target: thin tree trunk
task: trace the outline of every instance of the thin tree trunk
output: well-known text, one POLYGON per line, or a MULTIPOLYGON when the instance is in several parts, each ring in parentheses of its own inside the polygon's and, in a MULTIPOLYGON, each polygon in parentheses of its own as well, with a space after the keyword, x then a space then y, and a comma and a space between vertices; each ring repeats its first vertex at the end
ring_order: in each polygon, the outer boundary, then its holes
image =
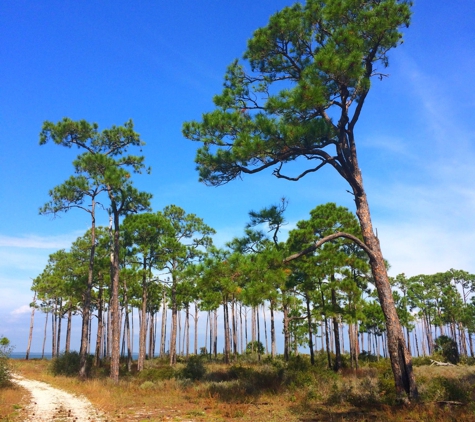
POLYGON ((165 288, 163 288, 162 299, 163 302, 162 309, 161 334, 160 347, 160 356, 163 357, 165 356, 166 341, 166 337, 167 315, 167 308, 166 295, 165 288))
POLYGON ((185 354, 188 359, 190 348, 190 343, 189 316, 189 305, 187 302, 185 312, 186 312, 185 327, 186 342, 185 353, 185 354))
POLYGON ((60 297, 59 302, 59 313, 58 318, 57 335, 56 354, 58 357, 60 354, 60 343, 61 337, 62 317, 62 310, 63 312, 62 305, 62 300, 60 297))
POLYGON ((119 380, 120 350, 121 326, 120 316, 121 317, 119 306, 119 293, 120 271, 119 255, 120 251, 119 234, 119 213, 113 201, 112 202, 114 224, 113 237, 113 247, 111 259, 111 282, 112 286, 111 291, 111 324, 112 328, 111 345, 111 357, 110 378, 117 384, 119 380))
POLYGON ((98 297, 97 330, 96 339, 96 343, 94 357, 94 367, 98 367, 100 363, 100 355, 102 341, 103 331, 103 289, 102 285, 99 286, 98 297))
POLYGON ((31 313, 29 334, 26 355, 25 359, 28 360, 29 358, 30 351, 32 340, 34 317, 36 302, 36 290, 34 293, 33 303, 32 301, 33 306, 31 306, 32 310, 31 313))
POLYGON ((149 345, 148 349, 149 351, 148 355, 148 359, 153 359, 154 357, 154 341, 155 333, 154 335, 155 321, 155 316, 153 312, 150 312, 149 323, 149 345))
MULTIPOLYGON (((337 372, 341 369, 342 364, 341 355, 340 341, 339 328, 338 318, 336 314, 337 308, 336 296, 336 292, 334 288, 331 289, 331 294, 333 310, 334 314, 332 319, 333 319, 334 338, 335 352, 335 356, 334 371, 337 372)), ((334 276, 332 273, 332 282, 334 282, 334 276)))
POLYGON ((198 308, 197 302, 195 302, 195 306, 194 323, 194 354, 197 355, 198 353, 198 321, 199 317, 198 308))
POLYGON ((177 356, 176 355, 177 331, 177 322, 178 312, 176 298, 176 285, 177 281, 175 275, 172 275, 171 302, 172 300, 172 319, 170 340, 169 355, 170 361, 170 365, 175 365, 177 356))
POLYGON ((44 336, 42 348, 42 359, 44 359, 44 354, 46 341, 47 333, 47 326, 49 314, 49 312, 46 312, 45 324, 44 329, 44 336))
POLYGON ((264 326, 265 344, 265 351, 267 355, 269 352, 268 345, 267 326, 265 310, 265 304, 262 304, 262 309, 264 322, 264 326))
POLYGON ((137 365, 137 369, 140 373, 144 368, 144 364, 146 351, 146 315, 148 294, 147 271, 147 261, 144 256, 142 266, 143 270, 142 279, 142 298, 140 319, 139 338, 139 351, 137 365))
POLYGON ((284 342, 284 360, 288 362, 290 355, 290 337, 289 326, 288 305, 284 303, 283 308, 283 320, 284 342))
POLYGON ((275 327, 274 306, 272 301, 270 304, 270 309, 271 329, 271 357, 274 359, 276 356, 276 342, 275 327))
POLYGON ((233 342, 232 340, 233 346, 233 353, 236 360, 237 358, 237 353, 238 355, 237 346, 238 342, 237 333, 237 319, 236 311, 237 305, 235 299, 236 298, 233 298, 231 303, 232 315, 232 335, 233 342))
POLYGON ((313 345, 313 337, 312 324, 312 320, 310 306, 310 299, 308 293, 305 293, 305 297, 307 313, 308 336, 308 342, 310 351, 311 365, 315 364, 314 350, 313 345))
POLYGON ((52 358, 56 357, 56 331, 57 317, 56 312, 57 314, 57 303, 55 300, 55 304, 51 315, 52 323, 52 358))
POLYGON ((224 343, 225 341, 224 348, 224 360, 225 364, 229 364, 230 362, 230 341, 229 318, 229 311, 228 304, 226 299, 224 299, 223 301, 223 305, 224 339, 224 343))
POLYGON ((87 356, 89 333, 88 331, 89 325, 91 302, 91 298, 93 285, 94 269, 94 263, 96 243, 95 208, 96 203, 94 196, 91 199, 91 208, 90 212, 91 218, 91 233, 90 231, 91 241, 88 268, 88 276, 86 288, 83 296, 82 319, 81 336, 80 353, 79 351, 80 359, 79 377, 83 379, 86 377, 87 365, 87 356))
POLYGON ((65 352, 68 353, 70 352, 71 332, 72 318, 72 310, 71 305, 68 310, 67 326, 66 333, 66 337, 65 352))
POLYGON ((213 350, 215 359, 217 359, 217 349, 218 329, 218 314, 216 309, 214 312, 214 319, 213 338, 213 350))

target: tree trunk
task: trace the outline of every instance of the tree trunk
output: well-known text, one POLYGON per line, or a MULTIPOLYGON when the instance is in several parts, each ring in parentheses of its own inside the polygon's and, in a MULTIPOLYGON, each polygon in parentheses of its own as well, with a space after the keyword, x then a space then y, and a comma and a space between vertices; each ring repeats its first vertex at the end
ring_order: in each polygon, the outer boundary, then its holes
POLYGON ((72 310, 71 305, 68 310, 67 327, 66 331, 66 335, 65 352, 68 353, 70 352, 71 332, 72 316, 72 310))
POLYGON ((190 316, 189 309, 189 305, 187 302, 185 312, 186 312, 185 317, 185 336, 186 340, 185 351, 185 355, 188 359, 190 348, 190 332, 189 327, 190 323, 188 322, 190 321, 189 314, 190 316))
POLYGON ((176 282, 177 284, 176 276, 172 274, 171 302, 172 300, 172 314, 171 333, 170 338, 169 357, 170 365, 176 365, 176 353, 177 331, 177 323, 178 311, 176 299, 176 282))
POLYGON ((160 356, 163 357, 165 356, 166 340, 166 332, 167 312, 167 308, 166 295, 165 288, 163 288, 162 299, 163 302, 162 309, 161 334, 160 347, 160 356))
POLYGON ((273 302, 271 302, 270 307, 271 330, 271 357, 274 359, 276 356, 276 344, 275 327, 274 306, 273 302))
POLYGON ((97 326, 96 343, 94 357, 94 367, 98 367, 100 362, 102 338, 103 334, 103 288, 100 284, 98 294, 98 301, 97 322, 97 326))
POLYGON ((60 297, 59 302, 59 313, 58 317, 57 334, 56 354, 56 356, 59 356, 60 354, 60 344, 61 336, 62 318, 62 314, 63 310, 62 305, 62 300, 60 297))
POLYGON ((267 324, 265 310, 265 304, 262 304, 262 308, 264 324, 264 328, 265 346, 265 351, 267 355, 269 353, 268 344, 267 328, 267 324))
POLYGON ((230 362, 230 341, 229 310, 228 304, 226 299, 224 299, 223 302, 223 308, 224 330, 224 338, 225 342, 224 353, 224 360, 225 364, 229 364, 230 362))
POLYGON ((34 317, 36 302, 36 290, 34 293, 33 303, 30 320, 30 325, 28 341, 26 355, 25 359, 28 360, 29 358, 30 351, 33 331, 34 317))
POLYGON ((55 304, 51 314, 52 326, 52 358, 56 357, 56 335, 57 315, 57 303, 55 300, 55 304))
MULTIPOLYGON (((370 263, 375 284, 377 290, 378 296, 385 318, 388 341, 388 350, 395 382, 397 396, 399 400, 405 401, 405 393, 411 398, 418 398, 418 392, 412 365, 412 358, 406 346, 402 329, 397 313, 387 273, 385 262, 380 247, 379 239, 374 233, 368 204, 366 194, 363 189, 363 183, 361 174, 359 168, 356 163, 354 174, 360 188, 354 190, 356 207, 356 213, 359 220, 365 245, 370 248, 373 253, 370 257, 370 263)), ((356 149, 353 155, 356 162, 356 149)))
POLYGON ((149 345, 148 349, 149 351, 148 355, 148 359, 152 359, 154 358, 155 348, 155 315, 151 310, 150 314, 149 335, 149 345))
POLYGON ((308 293, 305 293, 305 297, 307 313, 308 336, 308 342, 310 351, 311 365, 315 364, 313 341, 312 320, 310 306, 310 301, 308 293))
POLYGON ((198 321, 199 317, 198 306, 197 302, 195 302, 195 306, 194 323, 194 354, 197 355, 198 353, 198 321))
POLYGON ((120 269, 119 256, 120 250, 119 213, 114 204, 112 202, 114 224, 113 237, 113 247, 111 259, 111 332, 111 357, 110 378, 117 384, 119 380, 120 350, 120 335, 121 328, 120 323, 119 296, 120 269))
POLYGON ((289 326, 288 305, 284 303, 283 308, 283 320, 284 342, 284 360, 288 362, 290 355, 290 337, 289 326))
POLYGON ((42 348, 42 359, 44 358, 44 354, 46 341, 47 333, 47 327, 49 312, 46 312, 45 324, 44 329, 44 336, 42 348))
MULTIPOLYGON (((337 372, 341 369, 342 364, 341 355, 340 339, 339 326, 338 318, 336 313, 337 309, 336 292, 333 287, 331 290, 331 297, 332 301, 333 313, 334 313, 332 318, 333 322, 334 341, 335 349, 335 356, 334 371, 337 372)), ((332 273, 331 279, 332 277, 332 282, 334 282, 334 276, 332 273)))
POLYGON ((217 359, 217 349, 218 329, 218 314, 217 310, 214 310, 214 318, 213 325, 214 323, 213 332, 213 351, 215 359, 217 359))
POLYGON ((93 196, 92 198, 90 216, 91 214, 91 247, 89 256, 87 285, 83 296, 82 319, 80 353, 80 362, 79 377, 83 379, 86 377, 87 363, 87 350, 89 335, 88 328, 89 330, 89 325, 91 302, 91 294, 93 285, 94 269, 94 263, 96 243, 95 224, 95 207, 96 203, 93 196))
POLYGON ((147 275, 146 271, 147 267, 147 261, 145 257, 143 259, 142 289, 142 298, 141 315, 139 333, 139 351, 137 365, 137 369, 140 373, 144 368, 145 355, 146 337, 146 315, 148 292, 147 275))

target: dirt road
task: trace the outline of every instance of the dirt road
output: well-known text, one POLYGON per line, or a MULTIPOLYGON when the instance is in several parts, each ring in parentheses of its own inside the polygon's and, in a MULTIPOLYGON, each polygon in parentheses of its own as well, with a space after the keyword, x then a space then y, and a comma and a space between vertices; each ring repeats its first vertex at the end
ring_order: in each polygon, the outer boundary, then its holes
POLYGON ((32 399, 31 403, 26 410, 28 415, 27 422, 50 422, 56 420, 66 421, 85 422, 104 421, 105 419, 92 405, 86 398, 76 396, 61 390, 54 388, 43 382, 31 380, 15 375, 13 381, 30 392, 32 399))

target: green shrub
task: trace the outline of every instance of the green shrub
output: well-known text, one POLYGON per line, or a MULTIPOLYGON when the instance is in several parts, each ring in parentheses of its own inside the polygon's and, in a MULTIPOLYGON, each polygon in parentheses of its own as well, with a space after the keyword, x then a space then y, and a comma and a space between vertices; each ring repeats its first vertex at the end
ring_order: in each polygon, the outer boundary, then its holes
POLYGON ((172 367, 168 366, 162 366, 164 367, 151 368, 142 370, 138 375, 139 379, 146 381, 155 382, 157 381, 170 379, 175 377, 176 373, 172 367))
POLYGON ((470 382, 464 379, 459 379, 447 378, 442 376, 438 376, 426 381, 420 388, 422 397, 424 401, 454 401, 466 403, 469 402, 472 393, 473 387, 470 382))
MULTIPOLYGON (((80 368, 80 354, 76 351, 71 352, 65 352, 61 354, 57 357, 53 358, 51 362, 50 367, 51 372, 55 375, 74 376, 78 375, 80 368)), ((86 366, 86 373, 89 374, 92 366, 92 356, 88 356, 86 366)))
POLYGON ((140 386, 140 389, 151 389, 155 387, 155 384, 153 382, 149 381, 147 381, 143 382, 140 386))
POLYGON ((251 342, 249 342, 246 347, 246 353, 248 354, 255 353, 260 354, 264 354, 264 352, 265 350, 263 345, 262 342, 255 340, 257 341, 251 342))
POLYGON ((0 336, 0 387, 4 387, 10 384, 11 376, 11 368, 8 360, 13 348, 10 344, 9 339, 3 336, 0 336))
POLYGON ((181 373, 182 378, 194 380, 199 380, 203 378, 206 373, 206 369, 204 365, 202 356, 191 356, 188 360, 185 366, 182 370, 181 373))
POLYGON ((413 366, 429 366, 432 364, 430 356, 422 356, 420 357, 413 357, 412 360, 413 366))
POLYGON ((445 361, 449 362, 453 364, 457 364, 459 362, 460 358, 458 349, 457 342, 450 337, 444 335, 440 335, 435 341, 435 351, 441 354, 445 361))

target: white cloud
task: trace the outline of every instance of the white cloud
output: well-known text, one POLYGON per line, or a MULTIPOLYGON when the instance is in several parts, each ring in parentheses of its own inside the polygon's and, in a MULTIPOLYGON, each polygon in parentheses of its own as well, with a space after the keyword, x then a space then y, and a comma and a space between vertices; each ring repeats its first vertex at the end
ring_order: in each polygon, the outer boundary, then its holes
POLYGON ((44 237, 35 235, 27 235, 19 237, 16 237, 0 235, 0 247, 26 248, 45 249, 58 249, 70 247, 72 242, 78 237, 77 233, 69 233, 64 235, 44 237))
POLYGON ((24 314, 29 313, 27 314, 31 313, 31 309, 29 305, 23 305, 18 308, 17 308, 10 312, 10 315, 15 316, 24 314))

